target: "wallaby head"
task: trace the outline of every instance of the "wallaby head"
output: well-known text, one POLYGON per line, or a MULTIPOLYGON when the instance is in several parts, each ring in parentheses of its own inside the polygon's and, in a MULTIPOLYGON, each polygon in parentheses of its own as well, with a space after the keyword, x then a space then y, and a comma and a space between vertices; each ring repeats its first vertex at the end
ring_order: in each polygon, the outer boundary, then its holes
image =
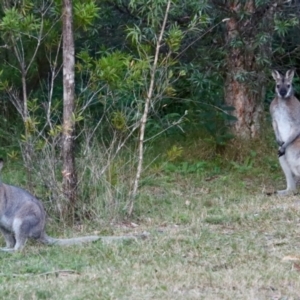
POLYGON ((288 98, 292 95, 293 95, 292 81, 294 76, 294 70, 292 69, 286 72, 285 76, 281 74, 277 71, 276 70, 272 71, 272 75, 276 83, 275 91, 279 98, 288 98))

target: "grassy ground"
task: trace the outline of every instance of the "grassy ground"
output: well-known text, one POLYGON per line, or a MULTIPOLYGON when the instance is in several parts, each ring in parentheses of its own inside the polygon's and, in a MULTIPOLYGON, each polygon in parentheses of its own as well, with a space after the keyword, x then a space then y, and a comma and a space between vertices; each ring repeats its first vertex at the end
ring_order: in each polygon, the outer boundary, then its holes
MULTIPOLYGON (((292 196, 281 198, 275 195, 267 195, 277 188, 284 188, 284 179, 278 166, 274 150, 271 158, 264 150, 263 158, 258 152, 232 162, 228 161, 226 167, 207 164, 201 160, 193 163, 170 163, 161 168, 149 170, 141 190, 141 195, 137 201, 134 218, 127 220, 120 220, 105 224, 86 224, 66 230, 60 229, 51 223, 47 231, 56 237, 77 236, 99 231, 117 235, 141 233, 145 231, 150 233, 148 239, 128 242, 105 244, 100 241, 83 246, 60 247, 56 246, 48 247, 30 241, 23 252, 15 254, 0 253, 1 266, 0 277, 0 299, 187 299, 300 299, 300 225, 300 196, 292 196)), ((5 243, 1 237, 0 244, 5 243)))

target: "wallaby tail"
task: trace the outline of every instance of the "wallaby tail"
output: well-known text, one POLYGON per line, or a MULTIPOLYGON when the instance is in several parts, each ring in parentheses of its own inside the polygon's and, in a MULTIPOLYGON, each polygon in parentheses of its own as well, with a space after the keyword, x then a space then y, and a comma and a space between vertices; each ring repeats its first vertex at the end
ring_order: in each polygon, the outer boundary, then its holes
POLYGON ((70 245, 81 244, 90 242, 98 240, 102 237, 98 236, 90 236, 80 237, 65 239, 59 239, 53 238, 47 235, 43 236, 45 237, 39 239, 39 241, 45 244, 52 245, 57 245, 66 246, 70 245))
POLYGON ((126 241, 129 240, 145 239, 148 237, 149 233, 146 232, 141 234, 135 235, 113 236, 90 236, 80 237, 65 239, 59 239, 53 238, 47 235, 45 235, 39 239, 39 241, 45 244, 52 245, 56 245, 65 246, 82 244, 95 241, 100 240, 105 243, 126 241))

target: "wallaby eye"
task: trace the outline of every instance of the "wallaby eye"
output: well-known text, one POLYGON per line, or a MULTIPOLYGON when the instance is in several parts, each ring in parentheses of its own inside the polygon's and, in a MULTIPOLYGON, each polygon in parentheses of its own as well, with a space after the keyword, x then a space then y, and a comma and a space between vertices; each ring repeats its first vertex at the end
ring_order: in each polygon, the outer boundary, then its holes
POLYGON ((288 90, 290 88, 290 84, 288 84, 287 86, 288 90))
POLYGON ((278 90, 280 87, 280 85, 278 84, 276 86, 278 90))

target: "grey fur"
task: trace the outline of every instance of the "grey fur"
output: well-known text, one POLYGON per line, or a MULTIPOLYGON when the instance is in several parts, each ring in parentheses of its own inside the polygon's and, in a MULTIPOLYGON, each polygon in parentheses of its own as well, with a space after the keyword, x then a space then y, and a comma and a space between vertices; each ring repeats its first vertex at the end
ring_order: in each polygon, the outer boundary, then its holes
MULTIPOLYGON (((32 238, 42 243, 47 244, 67 245, 80 244, 101 239, 105 241, 121 240, 126 239, 134 239, 139 236, 119 236, 114 237, 104 236, 90 236, 67 239, 56 239, 49 236, 45 233, 46 215, 43 205, 39 200, 28 192, 18 187, 5 184, 0 181, 0 230, 4 237, 6 244, 6 248, 0 248, 0 250, 7 251, 13 251, 22 250, 28 238, 32 238)), ((3 161, 0 157, 0 172, 3 166, 3 161)))
POLYGON ((296 187, 297 177, 300 177, 300 102, 294 95, 292 86, 292 82, 294 75, 294 70, 288 70, 284 76, 277 71, 273 71, 272 75, 276 83, 276 96, 270 106, 270 111, 272 118, 272 123, 276 138, 279 147, 278 151, 279 161, 286 178, 287 186, 286 190, 278 191, 279 194, 284 195, 296 191, 296 187))

